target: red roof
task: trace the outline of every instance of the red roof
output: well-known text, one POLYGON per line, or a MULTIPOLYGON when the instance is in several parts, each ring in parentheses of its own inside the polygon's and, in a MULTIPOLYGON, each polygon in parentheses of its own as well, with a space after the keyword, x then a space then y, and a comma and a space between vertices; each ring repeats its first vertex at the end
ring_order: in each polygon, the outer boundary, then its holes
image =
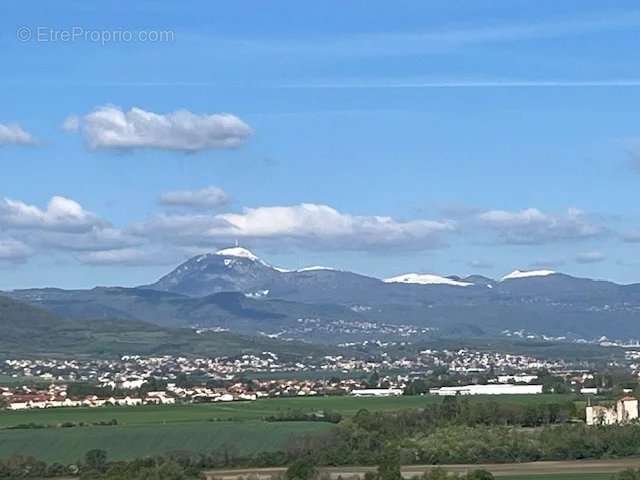
POLYGON ((46 401, 50 398, 46 395, 42 394, 25 394, 21 395, 14 395, 9 399, 13 403, 33 401, 46 401))

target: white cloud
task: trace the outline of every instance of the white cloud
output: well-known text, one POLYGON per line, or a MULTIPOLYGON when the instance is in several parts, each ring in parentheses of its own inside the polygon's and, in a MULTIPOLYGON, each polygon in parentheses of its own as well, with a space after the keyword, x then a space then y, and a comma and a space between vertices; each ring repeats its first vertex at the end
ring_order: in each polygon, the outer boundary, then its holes
POLYGON ((0 199, 0 230, 10 235, 9 240, 0 239, 0 260, 9 259, 26 259, 27 256, 53 252, 87 252, 122 249, 140 246, 149 242, 145 239, 113 227, 92 213, 87 211, 76 201, 60 196, 51 197, 45 210, 18 200, 0 199))
POLYGON ((76 115, 69 115, 64 121, 61 127, 65 131, 70 133, 77 132, 80 127, 80 118, 76 115))
POLYGON ((18 228, 39 229, 55 231, 87 231, 95 226, 104 224, 96 215, 83 209, 81 205, 75 201, 61 196, 53 196, 44 210, 36 206, 27 204, 23 202, 5 198, 0 200, 0 226, 7 228, 18 228))
MULTIPOLYGON (((0 230, 6 237, 0 236, 1 259, 21 259, 50 252, 67 253, 85 264, 143 265, 172 263, 192 251, 209 250, 236 240, 272 251, 286 251, 292 248, 338 251, 342 250, 383 251, 389 255, 408 250, 417 251, 445 247, 451 236, 461 231, 470 233, 463 240, 473 241, 483 234, 497 235, 501 241, 516 244, 537 244, 565 240, 578 240, 600 234, 606 229, 580 210, 570 209, 561 214, 545 213, 535 208, 516 211, 493 210, 461 216, 455 220, 418 218, 409 220, 377 215, 358 215, 341 211, 324 204, 305 203, 293 205, 246 208, 238 212, 184 212, 162 213, 125 227, 115 227, 70 198, 55 195, 44 208, 13 199, 0 199, 0 230)), ((211 187, 198 191, 169 192, 161 201, 178 205, 213 205, 225 196, 222 190, 211 187)), ((575 256, 575 261, 585 263, 599 261, 599 256, 592 252, 575 256)), ((477 260, 469 264, 475 268, 490 268, 492 264, 477 260)))
POLYGON ((90 147, 96 149, 129 149, 144 148, 193 152, 211 149, 233 148, 242 145, 254 132, 246 123, 236 116, 228 113, 210 114, 195 114, 185 110, 181 110, 165 114, 152 113, 135 107, 126 112, 116 106, 102 106, 81 118, 70 116, 62 127, 72 131, 77 130, 81 131, 90 147))
POLYGON ((229 203, 229 197, 223 189, 213 186, 202 189, 191 191, 173 191, 162 194, 160 198, 160 203, 169 206, 179 206, 201 208, 207 207, 214 208, 223 206, 229 203))
POLYGON ((212 215, 198 214, 158 214, 150 219, 132 226, 130 230, 135 235, 139 235, 144 236, 154 241, 166 240, 172 242, 178 241, 181 244, 192 244, 205 243, 210 241, 212 237, 209 233, 212 229, 223 227, 229 227, 228 223, 212 215))
POLYGON ((14 145, 33 145, 37 143, 34 137, 17 124, 4 124, 0 123, 0 146, 13 144, 14 145))
POLYGON ((58 196, 51 198, 45 210, 18 200, 0 199, 0 232, 6 233, 8 237, 0 237, 0 265, 9 262, 22 262, 33 256, 57 253, 72 255, 82 263, 97 265, 135 265, 170 264, 180 259, 180 254, 170 248, 152 253, 154 248, 158 251, 159 244, 112 226, 86 210, 77 202, 68 198, 58 196))
POLYGON ((281 242, 283 246, 293 242, 309 248, 336 248, 343 249, 376 248, 387 246, 395 246, 416 249, 424 249, 442 246, 444 235, 455 230, 455 224, 447 221, 419 220, 401 221, 385 216, 359 216, 343 213, 327 205, 308 204, 289 206, 247 208, 241 213, 229 213, 214 215, 160 215, 136 227, 134 231, 151 236, 159 236, 184 244, 202 244, 239 239, 249 239, 273 243, 281 242))
POLYGON ((31 237, 31 243, 36 244, 42 247, 52 247, 60 250, 75 251, 91 251, 110 250, 138 246, 146 243, 146 240, 113 227, 105 226, 94 226, 89 231, 71 232, 59 232, 41 231, 31 237))
POLYGON ((82 263, 92 265, 108 265, 131 266, 154 265, 173 265, 176 261, 173 255, 166 255, 166 252, 149 251, 142 249, 126 248, 124 249, 119 249, 88 252, 84 252, 75 257, 82 263))
POLYGON ((511 23, 499 23, 488 20, 479 25, 447 25, 427 30, 374 32, 337 35, 322 37, 313 36, 293 42, 279 39, 262 39, 251 41, 243 39, 242 43, 228 41, 231 47, 256 55, 260 53, 297 54, 337 57, 400 56, 444 53, 479 45, 502 44, 511 44, 515 42, 561 38, 624 29, 635 31, 640 24, 640 13, 635 11, 601 12, 576 16, 555 18, 537 22, 529 18, 527 22, 511 23))
POLYGON ((492 210, 477 215, 476 219, 480 225, 496 232, 504 242, 515 244, 537 244, 569 239, 589 238, 603 233, 605 228, 591 220, 585 212, 577 209, 568 209, 566 213, 558 215, 544 213, 534 207, 518 211, 492 210))
POLYGON ((574 260, 578 263, 585 264, 596 263, 601 262, 605 260, 605 256, 603 253, 596 251, 589 252, 579 253, 574 260))
POLYGON ((20 262, 26 260, 32 253, 31 249, 25 244, 19 241, 9 238, 7 239, 0 239, 0 261, 20 262))

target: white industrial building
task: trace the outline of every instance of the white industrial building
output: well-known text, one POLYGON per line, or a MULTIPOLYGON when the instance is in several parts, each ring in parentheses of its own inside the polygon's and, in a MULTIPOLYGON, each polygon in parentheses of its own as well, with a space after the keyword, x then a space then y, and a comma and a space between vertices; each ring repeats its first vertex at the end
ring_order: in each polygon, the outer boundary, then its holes
POLYGON ((449 387, 445 387, 430 389, 429 393, 433 395, 447 396, 464 395, 498 395, 521 394, 541 394, 543 391, 543 385, 525 385, 503 384, 493 384, 489 385, 472 385, 449 387))
POLYGON ((360 389, 352 390, 350 394, 357 397, 378 397, 399 396, 403 394, 403 390, 390 388, 388 389, 360 389))
POLYGON ((596 387, 582 387, 580 390, 580 394, 585 395, 596 395, 599 393, 599 389, 596 387))

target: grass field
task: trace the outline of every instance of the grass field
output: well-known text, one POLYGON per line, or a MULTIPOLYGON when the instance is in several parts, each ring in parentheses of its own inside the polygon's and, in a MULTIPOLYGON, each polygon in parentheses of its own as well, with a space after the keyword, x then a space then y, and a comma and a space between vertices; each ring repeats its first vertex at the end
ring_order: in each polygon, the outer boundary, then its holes
POLYGON ((269 423, 256 421, 238 422, 211 422, 175 424, 140 425, 108 427, 82 427, 53 429, 0 431, 0 457, 6 457, 12 454, 32 455, 37 458, 50 462, 72 463, 82 458, 85 452, 91 449, 98 448, 106 450, 111 459, 129 459, 174 451, 209 452, 218 449, 228 449, 230 453, 238 455, 248 455, 256 452, 282 449, 297 435, 325 430, 331 428, 331 424, 315 422, 287 422, 269 423))
MULTIPOLYGON (((428 404, 441 401, 441 397, 429 396, 409 396, 378 398, 333 397, 323 397, 266 399, 251 402, 215 403, 191 405, 124 407, 76 408, 17 411, 13 412, 6 411, 0 412, 0 428, 19 424, 32 423, 53 425, 65 422, 81 422, 90 423, 117 418, 119 425, 141 425, 175 423, 198 422, 212 420, 258 420, 288 409, 298 409, 309 411, 324 409, 338 412, 345 416, 351 416, 361 409, 368 409, 372 411, 383 411, 418 408, 428 404)), ((540 404, 576 400, 574 395, 533 395, 493 396, 490 400, 523 404, 540 404)), ((487 400, 487 396, 473 396, 470 401, 487 400)))
MULTIPOLYGON (((441 401, 441 398, 429 396, 421 397, 409 397, 369 398, 333 397, 267 399, 251 402, 243 402, 165 406, 82 408, 66 408, 9 412, 0 410, 0 459, 15 453, 30 454, 47 461, 73 462, 82 457, 87 450, 94 448, 106 449, 112 459, 125 459, 177 450, 204 452, 226 447, 238 455, 250 454, 260 451, 272 451, 282 449, 293 436, 334 428, 332 424, 317 422, 284 422, 268 423, 263 421, 264 417, 289 409, 312 411, 321 409, 330 410, 349 416, 364 408, 374 411, 396 410, 414 408, 441 401), (80 426, 69 428, 11 429, 7 427, 30 423, 54 426, 67 422, 91 424, 112 419, 119 421, 116 426, 80 426)), ((494 401, 533 404, 575 400, 571 395, 493 396, 494 401)), ((471 397, 473 401, 482 397, 471 397)))

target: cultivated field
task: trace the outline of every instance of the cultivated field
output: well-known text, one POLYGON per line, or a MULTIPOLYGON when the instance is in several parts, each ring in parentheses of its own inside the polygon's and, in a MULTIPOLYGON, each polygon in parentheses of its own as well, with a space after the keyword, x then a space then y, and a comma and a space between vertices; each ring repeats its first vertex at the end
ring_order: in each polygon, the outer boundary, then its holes
MULTIPOLYGON (((331 397, 266 399, 258 401, 191 405, 89 408, 67 408, 10 412, 0 411, 0 459, 16 453, 33 455, 45 461, 73 462, 82 457, 87 450, 94 448, 106 449, 111 459, 126 459, 178 450, 201 452, 224 449, 236 455, 248 455, 256 452, 282 450, 295 436, 331 429, 333 424, 321 422, 265 422, 264 418, 293 408, 305 411, 330 410, 349 416, 364 408, 375 411, 417 408, 431 402, 439 402, 442 398, 427 396, 376 398, 331 397), (108 421, 116 418, 118 424, 114 426, 98 426, 90 424, 108 421), (9 428, 27 424, 52 427, 48 428, 9 428), (61 427, 66 423, 81 423, 87 426, 61 427)), ((572 395, 492 396, 495 401, 535 404, 574 400, 572 395)), ((472 397, 473 402, 482 397, 472 397)))
POLYGON ((28 430, 8 430, 0 431, 0 457, 6 457, 12 454, 30 455, 48 462, 72 463, 80 460, 89 449, 102 449, 107 451, 110 459, 117 460, 130 459, 175 451, 198 452, 209 452, 220 449, 236 455, 249 455, 257 452, 284 449, 290 440, 296 436, 319 431, 330 428, 331 424, 315 422, 287 422, 269 423, 256 421, 244 422, 203 422, 105 427, 83 427, 28 430))
MULTIPOLYGON (((214 420, 259 420, 289 409, 298 409, 306 411, 327 410, 338 412, 345 416, 355 415, 359 409, 368 409, 372 411, 387 411, 417 408, 430 403, 443 401, 441 397, 431 396, 409 396, 378 398, 333 397, 322 397, 265 399, 251 402, 214 403, 189 405, 126 407, 72 408, 0 412, 0 428, 28 423, 51 424, 82 421, 88 423, 117 419, 120 425, 138 425, 195 422, 214 420)), ((576 400, 574 395, 543 394, 545 395, 524 395, 478 396, 470 397, 471 401, 492 399, 493 401, 525 404, 541 404, 576 400)))

